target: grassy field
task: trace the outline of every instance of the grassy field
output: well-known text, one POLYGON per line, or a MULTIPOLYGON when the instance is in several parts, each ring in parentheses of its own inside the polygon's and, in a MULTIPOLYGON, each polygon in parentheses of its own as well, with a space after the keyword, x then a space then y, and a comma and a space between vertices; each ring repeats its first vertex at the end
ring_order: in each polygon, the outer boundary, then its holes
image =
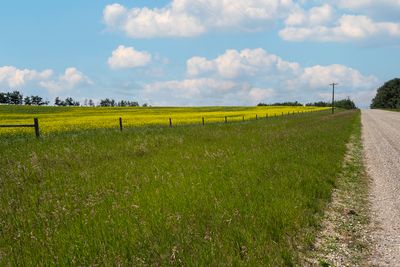
MULTIPOLYGON (((359 123, 359 111, 345 112, 330 115, 329 111, 227 124, 189 125, 174 128, 162 127, 133 127, 121 133, 116 129, 96 129, 72 132, 52 132, 37 141, 32 135, 0 136, 0 253, 0 266, 75 265, 230 265, 269 266, 296 265, 300 251, 307 250, 313 242, 324 207, 329 200, 337 177, 342 169, 342 162, 350 135, 359 123)), ((10 117, 24 116, 10 113, 10 117)), ((69 113, 65 108, 58 111, 69 113)))
MULTIPOLYGON (((0 124, 24 124, 33 122, 33 117, 38 117, 42 133, 47 133, 57 131, 63 131, 80 129, 103 128, 119 128, 119 117, 123 118, 124 127, 154 125, 169 125, 169 117, 173 120, 173 125, 201 123, 204 116, 206 123, 215 122, 223 122, 226 116, 229 121, 241 121, 244 115, 246 120, 255 119, 256 114, 260 117, 286 115, 289 113, 307 112, 321 110, 326 108, 308 107, 209 107, 179 108, 157 107, 144 108, 142 107, 109 108, 71 107, 56 107, 12 106, 0 105, 0 124)), ((18 129, 7 128, 9 129, 0 129, 0 134, 9 133, 15 134, 22 131, 18 129)), ((21 129, 25 132, 32 131, 31 129, 21 129)))

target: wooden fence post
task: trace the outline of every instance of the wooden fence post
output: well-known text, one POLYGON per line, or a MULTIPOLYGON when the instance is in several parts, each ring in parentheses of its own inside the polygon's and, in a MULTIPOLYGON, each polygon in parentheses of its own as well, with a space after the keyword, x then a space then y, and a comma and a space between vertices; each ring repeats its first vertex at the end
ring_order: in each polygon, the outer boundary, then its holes
POLYGON ((245 121, 245 117, 243 116, 242 115, 242 120, 245 121))
POLYGON ((266 113, 266 118, 268 118, 268 113, 266 113))
POLYGON ((120 130, 122 133, 123 129, 122 118, 120 116, 119 120, 119 124, 120 130))
POLYGON ((203 116, 202 118, 202 123, 203 127, 205 125, 205 121, 203 116))
POLYGON ((171 129, 172 127, 172 120, 173 119, 169 118, 169 123, 171 129))
POLYGON ((256 120, 258 120, 258 115, 256 113, 256 120))
POLYGON ((227 116, 225 116, 225 123, 227 123, 227 116))
POLYGON ((38 139, 40 137, 39 124, 38 118, 34 118, 34 122, 35 134, 38 139))

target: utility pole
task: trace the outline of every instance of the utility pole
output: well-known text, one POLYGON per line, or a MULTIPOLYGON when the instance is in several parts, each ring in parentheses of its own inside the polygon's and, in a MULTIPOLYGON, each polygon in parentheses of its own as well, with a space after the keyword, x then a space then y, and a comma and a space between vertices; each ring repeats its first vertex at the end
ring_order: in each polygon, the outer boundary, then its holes
POLYGON ((335 97, 334 99, 335 90, 335 86, 339 84, 337 83, 333 83, 329 85, 332 85, 332 114, 334 114, 334 107, 335 109, 334 105, 334 101, 335 97))

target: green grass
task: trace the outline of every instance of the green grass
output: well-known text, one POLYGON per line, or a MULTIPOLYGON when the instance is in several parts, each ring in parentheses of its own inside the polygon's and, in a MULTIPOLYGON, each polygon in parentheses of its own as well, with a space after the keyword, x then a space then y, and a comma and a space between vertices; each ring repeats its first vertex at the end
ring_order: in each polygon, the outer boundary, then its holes
POLYGON ((340 112, 333 116, 326 112, 249 121, 244 123, 214 124, 204 126, 188 125, 170 129, 166 127, 150 127, 132 128, 121 133, 113 129, 93 130, 50 134, 37 141, 32 135, 6 136, 0 137, 0 250, 0 265, 26 266, 47 265, 227 265, 271 266, 297 265, 300 251, 305 250, 313 243, 323 210, 331 195, 336 179, 342 168, 342 160, 346 150, 346 143, 359 121, 359 112, 340 112))
POLYGON ((331 202, 325 210, 325 214, 323 220, 322 228, 319 232, 314 248, 306 253, 304 266, 315 266, 318 262, 320 266, 335 266, 339 261, 342 266, 369 266, 370 254, 372 250, 370 232, 371 229, 369 199, 369 181, 365 171, 365 167, 363 163, 363 149, 362 140, 361 123, 357 123, 349 142, 342 170, 336 181, 335 191, 331 202))

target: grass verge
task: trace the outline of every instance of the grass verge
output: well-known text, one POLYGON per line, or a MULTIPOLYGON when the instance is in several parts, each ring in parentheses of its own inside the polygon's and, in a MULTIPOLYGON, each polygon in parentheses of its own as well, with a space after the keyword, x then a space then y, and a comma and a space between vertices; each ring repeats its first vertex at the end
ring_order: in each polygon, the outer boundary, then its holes
POLYGON ((51 134, 39 140, 22 136, 0 138, 0 265, 207 265, 291 266, 300 262, 299 252, 311 246, 324 209, 329 201, 338 176, 343 170, 342 162, 350 136, 359 123, 359 112, 350 111, 330 115, 326 112, 237 123, 169 128, 139 128, 120 132, 110 129, 51 134))
POLYGON ((357 123, 347 147, 347 152, 343 164, 343 168, 336 183, 336 187, 333 191, 332 200, 325 212, 322 224, 322 228, 317 236, 315 247, 308 252, 308 257, 305 261, 304 265, 337 266, 368 266, 370 251, 369 218, 368 182, 363 163, 363 159, 361 135, 361 123, 357 123))

